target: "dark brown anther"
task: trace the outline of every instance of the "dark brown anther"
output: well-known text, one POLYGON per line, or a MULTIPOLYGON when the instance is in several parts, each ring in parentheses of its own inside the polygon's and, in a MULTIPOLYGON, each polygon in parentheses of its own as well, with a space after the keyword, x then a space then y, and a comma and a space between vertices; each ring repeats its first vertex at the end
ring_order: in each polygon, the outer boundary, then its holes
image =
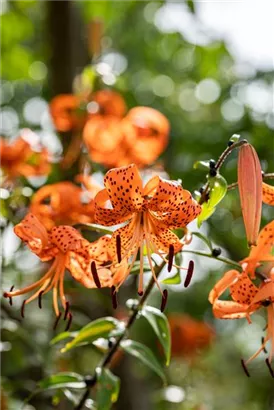
MULTIPOLYGON (((10 295, 9 299, 9 303, 11 307, 13 303, 12 301, 12 297, 10 295)), ((14 285, 12 285, 9 292, 12 292, 14 288, 14 285)))
MULTIPOLYGON (((263 336, 261 339, 262 346, 263 345, 265 341, 263 336)), ((264 345, 263 349, 264 353, 267 353, 267 351, 264 345)))
POLYGON ((38 297, 38 305, 41 310, 42 308, 42 296, 44 292, 45 291, 40 291, 38 297))
POLYGON ((265 361, 270 373, 272 377, 273 379, 274 377, 274 372, 272 367, 268 358, 265 360, 265 361))
POLYGON ((95 284, 98 287, 96 288, 101 288, 101 285, 98 274, 95 261, 92 261, 91 264, 91 271, 95 284))
POLYGON ((24 317, 24 313, 26 300, 24 300, 21 306, 21 315, 23 319, 24 317))
POLYGON ((120 263, 122 259, 121 254, 121 239, 120 235, 117 235, 116 238, 116 251, 117 255, 118 263, 120 263))
POLYGON ((193 273, 194 267, 194 263, 192 259, 189 263, 189 264, 186 277, 184 282, 184 286, 186 289, 189 285, 191 281, 193 273))
POLYGON ((111 289, 112 304, 114 309, 116 309, 118 305, 117 300, 117 295, 115 286, 112 286, 111 289))
POLYGON ((144 291, 143 293, 143 291, 138 291, 138 294, 140 297, 143 296, 144 291))
POLYGON ((246 365, 244 360, 242 358, 241 360, 241 364, 245 373, 247 377, 251 377, 246 365))
POLYGON ((70 311, 68 314, 68 321, 67 325, 65 329, 65 331, 68 331, 71 325, 73 316, 72 315, 70 311))
POLYGON ((171 245, 169 247, 168 263, 168 272, 170 272, 172 268, 173 264, 174 252, 174 247, 175 246, 171 245))
POLYGON ((163 312, 166 306, 168 295, 168 291, 165 289, 163 292, 162 300, 160 309, 161 311, 162 312, 163 312))
POLYGON ((54 331, 56 329, 58 324, 61 317, 61 312, 59 312, 58 317, 57 315, 53 328, 54 331))
POLYGON ((70 305, 68 301, 67 300, 66 305, 64 316, 64 320, 66 320, 69 312, 70 305))

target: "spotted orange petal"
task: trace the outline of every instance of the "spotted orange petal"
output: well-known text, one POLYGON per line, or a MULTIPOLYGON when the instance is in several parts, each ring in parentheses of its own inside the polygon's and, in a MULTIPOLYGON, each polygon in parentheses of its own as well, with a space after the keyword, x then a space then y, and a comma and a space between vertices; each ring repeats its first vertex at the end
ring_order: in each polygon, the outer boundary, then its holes
POLYGON ((263 188, 263 190, 262 199, 264 203, 270 205, 274 206, 274 186, 267 184, 263 182, 262 184, 263 188))
POLYGON ((51 243, 55 245, 61 252, 65 253, 69 251, 76 251, 82 248, 88 244, 88 241, 84 239, 80 233, 74 228, 70 226, 60 226, 56 227, 53 227, 48 234, 51 243))
POLYGON ((175 253, 179 252, 182 248, 182 244, 177 236, 173 232, 168 229, 162 228, 156 228, 153 233, 149 234, 150 239, 150 243, 152 243, 154 247, 154 251, 159 250, 168 253, 170 249, 170 245, 173 245, 174 249, 174 253, 175 253))
MULTIPOLYGON (((46 248, 48 246, 49 240, 47 232, 45 228, 37 218, 34 214, 29 213, 21 222, 14 227, 14 232, 22 241, 26 242, 28 246, 31 250, 33 252, 39 256, 45 247, 46 248)), ((53 257, 51 256, 48 258, 50 259, 53 257)))
POLYGON ((245 272, 243 272, 236 282, 230 286, 230 293, 233 300, 239 303, 246 304, 250 304, 256 294, 258 293, 258 289, 253 283, 245 272))
MULTIPOLYGON (((153 183, 149 182, 145 188, 145 192, 147 192, 149 187, 152 191, 152 198, 149 203, 149 209, 153 215, 154 219, 158 221, 160 225, 170 228, 175 228, 184 227, 198 216, 201 211, 201 207, 192 197, 190 192, 183 189, 179 183, 175 181, 168 181, 158 177, 158 184, 153 189, 153 183)), ((153 178, 154 186, 156 183, 157 177, 153 178)))

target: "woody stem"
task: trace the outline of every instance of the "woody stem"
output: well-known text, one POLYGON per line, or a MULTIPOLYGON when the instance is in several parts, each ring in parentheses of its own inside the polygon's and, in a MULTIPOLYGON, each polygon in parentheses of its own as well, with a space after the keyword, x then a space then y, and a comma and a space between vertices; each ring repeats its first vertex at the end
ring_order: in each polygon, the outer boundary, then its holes
MULTIPOLYGON (((247 141, 245 140, 241 140, 227 147, 222 153, 216 163, 215 168, 214 166, 215 171, 218 171, 221 167, 226 159, 231 153, 234 149, 238 148, 247 143, 247 141)), ((201 195, 199 202, 200 205, 207 201, 207 196, 209 189, 209 183, 207 183, 201 195)))
MULTIPOLYGON (((111 348, 106 354, 101 363, 98 367, 104 368, 110 363, 112 358, 120 346, 121 341, 122 341, 131 327, 134 323, 137 318, 139 312, 144 305, 151 292, 152 289, 155 283, 154 277, 152 277, 149 282, 146 288, 142 297, 132 313, 129 317, 125 326, 125 329, 116 341, 111 348)), ((89 379, 90 381, 87 386, 86 390, 81 399, 79 403, 75 408, 75 410, 81 410, 85 404, 85 403, 89 396, 91 388, 95 386, 97 381, 95 374, 89 379)), ((156 278, 159 276, 162 270, 166 263, 164 260, 160 265, 155 266, 154 270, 156 278)))
POLYGON ((238 263, 230 259, 221 257, 217 257, 209 253, 204 252, 200 251, 188 250, 183 250, 182 253, 190 253, 201 256, 207 257, 213 259, 229 264, 238 268, 242 269, 241 265, 238 263))

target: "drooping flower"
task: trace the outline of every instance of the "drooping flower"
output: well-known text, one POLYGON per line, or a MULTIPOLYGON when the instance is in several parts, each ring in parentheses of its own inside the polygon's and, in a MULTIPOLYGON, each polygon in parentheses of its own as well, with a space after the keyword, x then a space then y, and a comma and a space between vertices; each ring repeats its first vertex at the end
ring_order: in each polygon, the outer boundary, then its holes
MULTIPOLYGON (((45 226, 47 229, 51 229, 54 225, 73 225, 77 223, 94 223, 94 202, 93 200, 96 194, 100 189, 99 185, 93 184, 89 181, 89 190, 84 190, 69 181, 65 181, 44 186, 36 192, 32 199, 30 207, 30 212, 34 214, 45 226)), ((78 180, 84 181, 79 176, 78 180)))
POLYGON ((38 143, 38 137, 31 131, 26 129, 21 131, 21 136, 9 144, 6 139, 0 138, 0 157, 1 167, 8 179, 13 179, 21 176, 26 177, 46 175, 50 172, 51 166, 49 162, 49 154, 47 150, 38 143))
POLYGON ((69 311, 69 306, 64 291, 64 278, 66 268, 76 280, 88 288, 103 287, 109 287, 113 286, 113 272, 106 268, 105 264, 109 262, 110 256, 108 248, 109 238, 103 237, 93 243, 89 243, 77 230, 69 226, 64 226, 54 227, 48 232, 42 223, 32 214, 28 214, 14 229, 17 236, 26 242, 31 251, 37 255, 42 262, 52 261, 50 268, 43 277, 34 283, 20 290, 5 292, 4 296, 12 301, 13 297, 31 292, 31 291, 36 290, 30 297, 24 300, 21 312, 24 317, 24 309, 25 305, 37 298, 41 308, 41 297, 53 289, 53 306, 57 317, 60 318, 61 314, 59 307, 59 298, 65 312, 65 317, 72 317, 69 311))
POLYGON ((179 227, 183 228, 199 214, 201 208, 188 191, 184 190, 178 182, 165 180, 155 176, 143 187, 141 178, 135 163, 128 166, 109 170, 104 178, 105 189, 99 192, 95 198, 95 221, 102 225, 109 226, 127 222, 124 226, 118 229, 113 233, 110 245, 114 254, 116 254, 115 261, 119 263, 126 261, 129 265, 127 272, 128 275, 140 249, 140 272, 138 293, 143 294, 143 268, 144 248, 146 248, 147 257, 153 275, 158 285, 155 274, 151 254, 156 253, 167 261, 164 255, 169 253, 171 259, 183 247, 179 239, 171 230, 179 227))
POLYGON ((172 356, 179 357, 184 357, 193 358, 197 353, 200 349, 204 349, 210 346, 213 340, 215 335, 214 331, 208 324, 203 321, 196 320, 190 316, 185 314, 174 313, 168 316, 168 320, 170 325, 171 335, 172 356))
POLYGON ((129 111, 127 115, 122 119, 117 116, 111 115, 104 116, 98 115, 90 119, 85 126, 83 134, 83 138, 92 159, 96 162, 101 163, 108 168, 128 165, 131 163, 135 163, 140 167, 146 166, 156 160, 166 147, 168 141, 169 129, 169 123, 166 117, 158 111, 152 108, 146 107, 135 107, 129 111))
POLYGON ((262 175, 260 163, 258 156, 254 148, 249 144, 245 144, 240 147, 238 162, 238 182, 241 206, 243 216, 247 239, 249 246, 256 245, 258 235, 260 226, 262 206, 262 175))
POLYGON ((245 269, 251 278, 255 278, 255 273, 256 267, 260 266, 264 262, 274 262, 274 255, 273 251, 274 245, 274 220, 269 223, 261 230, 258 238, 257 245, 252 247, 248 257, 241 261, 241 264, 247 264, 245 269))
POLYGON ((263 202, 266 204, 274 206, 274 186, 267 184, 263 182, 262 185, 263 190, 262 197, 263 202))

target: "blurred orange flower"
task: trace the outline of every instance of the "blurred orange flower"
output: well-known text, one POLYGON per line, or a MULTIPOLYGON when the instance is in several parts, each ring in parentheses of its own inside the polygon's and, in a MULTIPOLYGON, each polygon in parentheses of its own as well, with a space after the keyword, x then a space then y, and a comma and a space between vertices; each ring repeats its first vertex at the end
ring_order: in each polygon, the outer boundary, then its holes
POLYGON ((8 179, 13 179, 21 176, 26 177, 46 175, 50 172, 51 166, 49 162, 49 154, 47 150, 39 144, 37 142, 37 136, 29 130, 23 130, 22 135, 12 142, 10 143, 6 140, 0 137, 0 157, 1 167, 8 179), (33 144, 27 140, 24 136, 34 136, 33 144))
MULTIPOLYGON (((57 225, 72 225, 78 223, 90 223, 94 222, 94 202, 93 200, 100 187, 94 183, 94 185, 89 181, 89 190, 84 190, 69 181, 65 181, 54 184, 44 186, 36 192, 32 199, 30 207, 30 212, 36 216, 48 230, 57 225)), ((80 176, 77 180, 81 180, 80 176)))
POLYGON ((264 203, 270 205, 274 206, 274 186, 267 184, 263 182, 262 185, 263 188, 262 199, 264 203))
POLYGON ((113 285, 112 272, 103 265, 110 260, 108 249, 109 238, 103 237, 94 243, 90 243, 85 239, 81 235, 77 230, 69 226, 65 226, 53 227, 48 233, 42 223, 32 214, 28 214, 14 229, 16 235, 26 243, 32 252, 36 254, 43 262, 53 260, 51 266, 47 272, 42 278, 31 285, 20 290, 5 292, 4 297, 10 298, 11 303, 13 297, 27 293, 38 288, 35 293, 23 302, 22 309, 22 316, 24 316, 24 306, 38 297, 39 307, 41 307, 42 296, 53 289, 53 304, 56 316, 60 318, 61 314, 59 310, 58 293, 63 307, 65 310, 65 317, 71 318, 71 313, 69 313, 69 306, 64 293, 64 282, 65 268, 69 271, 74 278, 88 288, 103 287, 109 287, 113 285), (98 263, 98 271, 96 266, 98 263))
POLYGON ((213 341, 215 334, 214 330, 207 324, 205 322, 196 320, 189 316, 185 314, 181 314, 172 314, 168 316, 168 320, 170 325, 171 332, 171 336, 172 356, 176 357, 180 357, 184 356, 188 357, 192 357, 196 355, 198 350, 206 348, 210 346, 213 341))
MULTIPOLYGON (((194 200, 189 192, 183 189, 178 182, 165 180, 157 176, 150 179, 144 187, 139 173, 135 163, 128 166, 109 170, 104 178, 105 189, 99 192, 95 198, 95 221, 102 225, 109 226, 127 222, 127 224, 113 233, 110 244, 113 254, 117 254, 114 261, 130 263, 127 272, 128 276, 140 249, 140 272, 138 293, 141 295, 143 291, 143 248, 146 247, 148 261, 157 285, 160 288, 155 275, 151 253, 157 253, 163 260, 168 261, 163 255, 169 252, 172 256, 182 248, 182 244, 179 239, 170 229, 184 227, 190 222, 197 217, 201 210, 200 205, 194 200)), ((169 265, 174 261, 170 260, 169 265)))
POLYGON ((92 159, 96 162, 101 163, 108 168, 127 165, 134 162, 140 167, 146 166, 156 160, 166 147, 168 142, 169 127, 169 123, 165 116, 155 109, 147 107, 136 107, 129 111, 127 115, 122 120, 112 115, 105 116, 99 115, 90 119, 85 126, 83 133, 83 138, 92 159))

